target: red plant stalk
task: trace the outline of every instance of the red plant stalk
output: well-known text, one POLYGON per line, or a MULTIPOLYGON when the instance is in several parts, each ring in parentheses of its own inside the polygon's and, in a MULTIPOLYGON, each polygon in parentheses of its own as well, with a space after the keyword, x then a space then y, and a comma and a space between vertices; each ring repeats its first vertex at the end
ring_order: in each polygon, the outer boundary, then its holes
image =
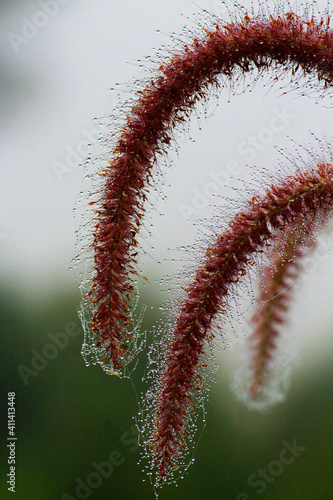
MULTIPOLYGON (((156 76, 144 87, 128 114, 114 150, 110 166, 101 174, 105 176, 105 183, 96 212, 96 222, 93 244, 95 264, 95 273, 91 289, 85 298, 91 302, 93 308, 92 331, 103 362, 107 361, 118 375, 131 356, 128 349, 129 334, 128 329, 132 319, 129 303, 133 287, 131 276, 135 275, 137 237, 144 211, 143 207, 153 166, 158 154, 162 153, 171 141, 173 128, 184 121, 198 100, 205 98, 210 85, 218 85, 218 76, 223 75, 231 80, 236 71, 247 72, 255 68, 259 71, 267 70, 273 65, 281 65, 294 74, 299 67, 305 73, 316 73, 326 86, 333 82, 333 33, 323 19, 318 22, 304 20, 291 12, 275 17, 254 17, 246 16, 238 23, 215 23, 211 30, 205 29, 202 39, 196 38, 160 67, 156 76)), ((207 296, 199 311, 203 308, 214 309, 207 296)))
POLYGON ((314 241, 312 235, 314 227, 303 227, 304 221, 298 219, 293 226, 282 234, 278 235, 274 241, 274 250, 271 256, 269 265, 265 266, 256 309, 252 319, 255 329, 250 338, 252 354, 251 374, 252 378, 249 391, 252 399, 256 399, 261 393, 270 374, 270 368, 280 331, 281 324, 286 323, 286 314, 289 308, 290 300, 294 287, 295 282, 300 278, 301 264, 301 259, 307 249, 314 247, 314 241))
POLYGON ((208 248, 203 262, 197 269, 195 279, 187 288, 187 295, 181 305, 172 336, 172 340, 167 349, 164 367, 160 376, 161 386, 158 391, 154 427, 151 440, 154 467, 157 472, 157 484, 171 478, 177 463, 177 458, 186 447, 186 423, 192 410, 192 401, 195 397, 197 379, 196 374, 207 344, 211 338, 212 322, 217 313, 226 312, 230 292, 251 265, 253 255, 261 250, 277 236, 299 220, 301 215, 306 227, 315 227, 319 222, 324 222, 333 210, 333 164, 319 164, 316 169, 305 172, 298 171, 279 185, 272 185, 265 196, 254 197, 246 211, 238 213, 229 225, 229 229, 217 238, 214 244, 208 248))

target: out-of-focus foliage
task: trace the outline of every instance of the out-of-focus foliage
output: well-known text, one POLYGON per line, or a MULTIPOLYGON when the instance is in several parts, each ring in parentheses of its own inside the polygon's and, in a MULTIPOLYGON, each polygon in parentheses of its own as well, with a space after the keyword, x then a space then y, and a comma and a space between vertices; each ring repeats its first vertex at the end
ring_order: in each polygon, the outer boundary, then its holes
MULTIPOLYGON (((132 434, 133 418, 137 411, 137 400, 133 385, 138 393, 144 389, 141 378, 145 363, 145 353, 141 353, 140 362, 130 381, 106 376, 99 367, 86 367, 81 356, 82 332, 77 314, 79 298, 76 288, 65 283, 62 289, 23 294, 18 283, 15 289, 4 281, 1 287, 0 313, 1 319, 1 383, 2 399, 1 426, 2 444, 6 437, 6 398, 9 391, 16 391, 17 429, 16 500, 51 499, 76 498, 77 477, 85 483, 89 474, 96 471, 91 463, 107 461, 111 452, 118 451, 116 455, 122 463, 85 498, 100 499, 154 499, 153 489, 137 464, 139 453, 132 434), (75 322, 80 329, 79 335, 69 339, 68 344, 35 375, 28 376, 26 386, 16 367, 23 365, 30 368, 35 351, 42 353, 46 344, 52 343, 49 334, 62 333, 69 322, 75 322)), ((250 500, 259 497, 272 500, 286 499, 323 500, 330 498, 332 481, 333 449, 332 425, 333 417, 333 376, 329 358, 319 366, 312 366, 294 373, 291 390, 285 403, 264 414, 250 412, 232 398, 229 388, 229 374, 224 372, 222 355, 216 383, 212 388, 209 399, 207 423, 196 452, 196 461, 178 487, 168 485, 161 491, 160 499, 235 499, 244 491, 250 500), (294 439, 299 446, 306 447, 292 463, 284 466, 283 471, 274 477, 268 473, 271 482, 260 479, 258 470, 267 468, 278 459, 286 441, 292 445, 294 439), (247 482, 252 474, 252 486, 247 482), (265 484, 265 490, 258 494, 265 484)), ((8 471, 6 446, 1 446, 1 469, 3 481, 8 471)), ((142 328, 150 331, 158 313, 151 316, 146 312, 142 328)), ((2 483, 1 498, 11 498, 6 486, 2 483)))

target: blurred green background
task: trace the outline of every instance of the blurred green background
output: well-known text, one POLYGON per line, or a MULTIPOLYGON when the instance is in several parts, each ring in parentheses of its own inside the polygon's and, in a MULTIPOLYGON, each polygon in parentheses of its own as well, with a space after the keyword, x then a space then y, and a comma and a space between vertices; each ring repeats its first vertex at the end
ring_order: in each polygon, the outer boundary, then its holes
MULTIPOLYGON (((1 315, 1 389, 2 393, 1 432, 1 468, 2 482, 8 471, 6 441, 6 406, 7 392, 16 391, 16 498, 20 500, 40 499, 47 500, 78 498, 105 499, 154 499, 153 489, 137 464, 139 456, 132 427, 137 410, 137 400, 131 381, 105 375, 99 367, 86 367, 80 353, 83 336, 77 313, 80 298, 75 281, 64 275, 63 285, 45 287, 42 282, 28 285, 2 280, 0 305, 1 315), (20 364, 32 368, 33 348, 39 353, 51 342, 49 334, 63 332, 69 322, 74 322, 80 330, 79 335, 70 338, 68 343, 43 369, 26 378, 26 386, 17 368, 20 364), (114 458, 121 463, 97 488, 81 490, 81 496, 76 496, 77 477, 86 484, 87 477, 94 471, 93 462, 100 464, 114 451, 118 451, 114 458)), ((207 406, 207 423, 195 455, 196 460, 178 486, 165 486, 160 495, 160 499, 254 499, 258 497, 274 500, 287 499, 330 500, 332 489, 333 443, 332 430, 333 412, 332 395, 333 391, 332 350, 321 357, 321 362, 301 368, 293 373, 291 389, 286 402, 263 414, 245 409, 231 394, 229 389, 230 373, 223 367, 223 357, 228 355, 228 350, 220 355, 217 383, 213 385, 207 406), (296 439, 297 446, 304 447, 292 463, 281 467, 272 461, 277 461, 287 441, 291 446, 296 439), (267 474, 271 482, 259 478, 259 468, 276 471, 276 475, 267 474)), ((145 361, 143 352, 140 363, 132 378, 137 394, 143 388, 140 378, 145 361)), ((158 315, 153 309, 151 313, 146 312, 142 328, 150 330, 158 315)), ((12 497, 1 484, 1 499, 12 497)))

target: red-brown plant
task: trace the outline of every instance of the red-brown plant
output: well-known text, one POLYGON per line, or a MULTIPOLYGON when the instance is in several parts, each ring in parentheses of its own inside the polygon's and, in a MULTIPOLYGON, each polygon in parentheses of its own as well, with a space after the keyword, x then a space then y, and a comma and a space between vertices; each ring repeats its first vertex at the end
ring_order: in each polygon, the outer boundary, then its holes
POLYGON ((284 282, 292 255, 299 253, 301 233, 322 224, 333 211, 333 164, 319 164, 316 168, 303 172, 299 171, 293 176, 287 178, 279 185, 272 185, 265 196, 255 197, 247 209, 237 214, 231 222, 227 231, 218 236, 216 240, 207 250, 204 260, 197 270, 195 278, 186 291, 186 297, 181 305, 172 336, 172 340, 167 347, 165 360, 161 374, 161 380, 156 397, 156 410, 151 444, 154 464, 157 468, 157 476, 164 480, 172 471, 177 462, 177 457, 186 446, 186 423, 192 410, 193 391, 202 388, 197 372, 205 351, 205 346, 211 339, 212 322, 217 313, 226 313, 229 296, 234 286, 246 272, 251 263, 252 256, 263 249, 266 245, 286 232, 287 234, 282 255, 279 254, 278 260, 287 259, 283 266, 279 261, 269 291, 270 299, 257 321, 259 342, 255 349, 254 372, 254 381, 251 387, 254 397, 262 382, 277 331, 272 327, 279 319, 278 314, 285 304, 284 299, 288 296, 284 282), (290 233, 290 227, 294 227, 297 222, 297 237, 294 230, 290 233))
MULTIPOLYGON (((306 20, 292 12, 275 16, 246 16, 239 22, 225 23, 214 20, 213 25, 161 65, 155 78, 150 80, 139 92, 120 131, 110 164, 103 174, 105 183, 95 210, 96 220, 93 243, 95 270, 91 289, 86 298, 93 306, 92 328, 96 347, 114 372, 119 373, 134 354, 128 348, 131 321, 130 300, 133 287, 131 279, 136 273, 137 234, 144 215, 144 208, 153 166, 172 140, 173 129, 187 118, 198 100, 205 99, 210 86, 219 87, 219 77, 224 76, 231 80, 239 72, 246 73, 255 69, 260 73, 274 67, 316 75, 325 88, 333 84, 333 34, 328 20, 306 20)), ((332 212, 332 187, 333 168, 330 163, 319 163, 316 168, 298 172, 278 185, 271 186, 266 195, 254 198, 248 206, 234 218, 226 232, 220 235, 209 247, 181 306, 153 392, 155 399, 148 436, 153 467, 156 471, 158 484, 171 479, 179 458, 188 445, 186 434, 195 402, 194 392, 202 389, 200 369, 204 363, 204 352, 210 343, 212 323, 217 313, 225 311, 231 291, 251 263, 251 257, 276 238, 281 238, 283 248, 277 256, 275 263, 276 272, 269 283, 266 277, 265 304, 256 322, 256 353, 253 359, 254 377, 252 387, 253 398, 257 395, 264 380, 277 333, 274 326, 279 320, 288 296, 284 286, 291 269, 290 258, 299 252, 300 238, 332 212), (285 238, 285 230, 291 227, 295 229, 285 238)))
POLYGON ((274 360, 274 351, 281 327, 285 322, 290 303, 294 283, 299 279, 299 274, 302 269, 302 257, 306 250, 314 247, 314 231, 316 226, 315 221, 310 218, 310 223, 307 227, 304 219, 297 219, 293 225, 279 234, 274 239, 274 248, 269 265, 265 266, 263 279, 252 322, 254 330, 250 338, 252 352, 251 379, 249 391, 252 399, 257 399, 265 386, 266 379, 270 374, 270 364, 272 357, 274 360))

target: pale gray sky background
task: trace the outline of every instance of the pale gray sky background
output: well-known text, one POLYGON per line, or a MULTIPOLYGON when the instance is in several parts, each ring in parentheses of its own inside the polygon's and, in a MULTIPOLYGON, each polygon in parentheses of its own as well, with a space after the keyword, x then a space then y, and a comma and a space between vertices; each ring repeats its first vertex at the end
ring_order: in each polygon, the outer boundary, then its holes
MULTIPOLYGON (((74 254, 76 223, 73 218, 73 208, 81 186, 83 171, 78 165, 85 160, 84 146, 88 141, 87 136, 96 126, 94 118, 109 115, 114 107, 115 97, 109 89, 119 82, 124 84, 143 72, 135 61, 151 54, 163 44, 175 46, 169 34, 184 32, 184 26, 196 26, 185 17, 192 18, 204 8, 215 13, 224 12, 219 1, 201 0, 196 3, 186 0, 151 1, 147 0, 63 0, 51 14, 41 7, 47 1, 1 2, 0 34, 1 38, 1 123, 0 246, 2 275, 11 276, 24 285, 34 280, 43 288, 51 280, 68 280, 67 269, 74 254), (69 169, 62 175, 57 175, 55 165, 64 164, 69 169), (74 151, 79 155, 72 163, 66 156, 74 151)), ((162 261, 170 255, 166 249, 192 243, 197 228, 183 219, 183 209, 197 208, 194 219, 209 217, 210 209, 205 207, 208 198, 202 201, 203 208, 198 209, 198 193, 208 193, 215 175, 226 170, 229 162, 237 162, 243 178, 247 178, 247 164, 262 166, 274 170, 275 146, 290 149, 287 135, 303 146, 311 143, 310 129, 318 138, 332 136, 332 98, 327 98, 316 105, 314 98, 293 91, 281 96, 280 86, 289 81, 290 74, 273 88, 265 87, 268 77, 256 83, 253 91, 234 96, 226 89, 221 91, 219 105, 209 119, 202 118, 200 132, 195 118, 190 132, 196 143, 185 142, 184 134, 179 136, 180 152, 179 157, 172 153, 173 167, 166 171, 166 178, 173 188, 164 188, 168 201, 158 203, 158 209, 165 213, 164 217, 152 216, 155 252, 153 257, 162 261), (253 155, 244 150, 250 136, 259 139, 260 147, 253 155), (272 132, 273 117, 278 117, 281 128, 272 132)), ((308 353, 318 342, 317 334, 333 321, 332 303, 333 255, 325 255, 317 271, 305 283, 307 304, 297 305, 299 315, 296 328, 307 339, 308 353), (314 289, 314 299, 308 302, 314 289)), ((163 276, 165 272, 151 261, 144 261, 151 276, 163 276)), ((323 10, 328 2, 316 2, 319 10, 323 10)), ((220 195, 230 195, 231 191, 221 189, 220 195)), ((242 2, 247 7, 252 2, 242 2)))

